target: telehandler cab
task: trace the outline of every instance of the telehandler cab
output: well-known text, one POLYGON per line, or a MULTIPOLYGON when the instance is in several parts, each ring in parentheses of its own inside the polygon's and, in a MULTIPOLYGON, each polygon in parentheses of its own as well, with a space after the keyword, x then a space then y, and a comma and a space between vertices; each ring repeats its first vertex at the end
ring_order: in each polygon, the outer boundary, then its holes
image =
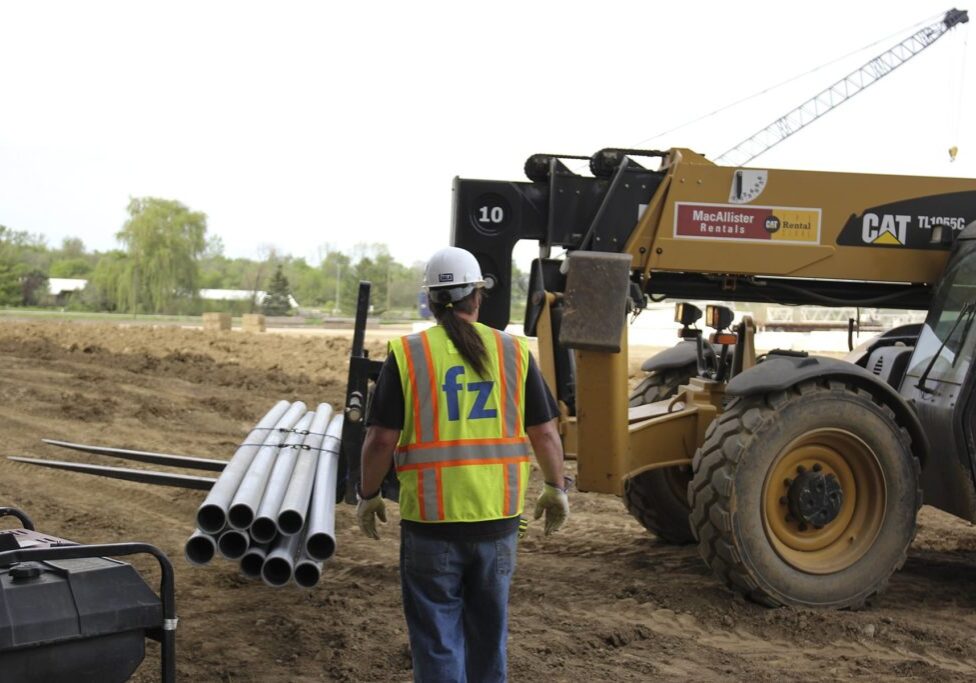
POLYGON ((524 165, 528 182, 455 179, 452 243, 475 253, 492 286, 482 307, 481 321, 501 329, 509 323, 512 248, 520 240, 538 241, 541 255, 531 266, 525 332, 538 337, 540 365, 562 408, 561 428, 567 452, 578 458, 578 489, 620 495, 639 522, 663 539, 676 543, 697 542, 700 553, 721 581, 762 604, 843 608, 859 606, 880 590, 905 560, 922 501, 970 521, 976 521, 976 375, 972 372, 976 329, 976 180, 723 167, 688 149, 653 151, 605 149, 589 158, 592 176, 577 174, 558 155, 534 155, 524 165), (687 304, 677 307, 683 338, 678 345, 644 362, 646 378, 628 399, 627 314, 640 312, 648 297, 929 310, 924 324, 888 329, 851 362, 787 350, 755 355, 753 322, 747 317, 733 329, 728 308, 709 306, 704 317, 715 332, 708 340, 694 326, 702 312, 687 304), (565 259, 549 258, 555 248, 565 249, 565 259), (659 157, 658 169, 639 161, 659 157))

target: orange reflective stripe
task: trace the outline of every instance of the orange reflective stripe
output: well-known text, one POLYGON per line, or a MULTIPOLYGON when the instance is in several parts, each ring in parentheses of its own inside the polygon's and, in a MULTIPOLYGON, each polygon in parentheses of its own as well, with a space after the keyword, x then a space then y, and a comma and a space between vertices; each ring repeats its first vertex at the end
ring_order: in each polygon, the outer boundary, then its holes
POLYGON ((529 454, 530 448, 529 443, 520 440, 514 443, 502 444, 478 445, 467 444, 420 450, 414 450, 407 453, 397 450, 397 464, 416 463, 426 463, 450 461, 480 461, 488 459, 514 457, 529 454))
POLYGON ((431 402, 433 411, 432 417, 433 425, 433 441, 436 442, 440 440, 439 431, 439 405, 436 373, 435 366, 432 359, 432 355, 428 336, 426 332, 420 334, 428 370, 431 402))
POLYGON ((417 383, 416 373, 413 359, 409 343, 404 342, 402 346, 405 357, 407 361, 409 378, 411 386, 410 391, 413 407, 414 429, 414 438, 418 440, 422 440, 420 409, 418 392, 416 391, 417 383))
POLYGON ((515 337, 493 330, 495 336, 498 353, 498 362, 500 374, 500 392, 499 407, 503 436, 514 435, 522 433, 520 426, 523 420, 521 413, 520 382, 523 378, 522 371, 521 346, 515 337))
POLYGON ((426 333, 404 336, 403 343, 409 366, 412 396, 412 404, 415 409, 414 421, 417 428, 414 440, 418 442, 429 442, 438 440, 438 427, 436 414, 438 397, 436 389, 436 376, 427 350, 425 347, 426 333), (434 391, 428 391, 428 387, 432 387, 434 391))
POLYGON ((514 350, 516 366, 516 380, 517 384, 514 388, 514 411, 516 423, 516 434, 524 434, 523 422, 524 418, 521 402, 521 396, 523 392, 524 382, 520 380, 523 376, 522 363, 522 351, 521 346, 518 341, 513 339, 515 350, 514 350))
POLYGON ((519 493, 521 492, 521 464, 509 464, 505 466, 505 490, 504 509, 507 516, 515 515, 517 509, 519 493))
POLYGON ((410 463, 398 466, 398 471, 419 470, 435 469, 442 467, 451 467, 477 465, 506 464, 529 462, 529 455, 527 455, 501 458, 487 458, 479 460, 462 460, 442 461, 422 463, 410 463))
MULTIPOLYGON (((521 464, 516 466, 517 476, 517 490, 521 496, 524 489, 525 484, 523 481, 523 468, 521 464)), ((513 510, 512 515, 516 513, 521 502, 521 500, 517 500, 513 506, 513 510)))
POLYGON ((417 491, 419 511, 421 518, 426 518, 425 512, 426 508, 425 503, 424 480, 424 470, 418 470, 417 475, 417 491))
MULTIPOLYGON (((504 484, 504 490, 503 509, 506 515, 512 514, 509 512, 511 504, 512 495, 508 475, 503 478, 504 484)), ((504 468, 507 470, 512 465, 508 465, 504 468)))
POLYGON ((496 342, 498 358, 499 378, 499 399, 498 414, 501 425, 502 433, 502 437, 508 436, 506 428, 506 410, 507 388, 505 364, 505 352, 501 334, 499 331, 492 329, 496 342))
POLYGON ((517 437, 473 439, 460 439, 434 442, 405 444, 398 447, 399 451, 404 452, 439 448, 463 446, 496 445, 503 445, 521 443, 528 443, 527 437, 522 436, 517 437))
POLYGON ((505 354, 503 360, 506 377, 510 379, 507 384, 506 405, 506 410, 504 417, 507 432, 511 434, 518 434, 518 382, 519 376, 517 369, 518 344, 514 337, 507 335, 502 336, 505 354))
POLYGON ((437 504, 437 520, 444 520, 445 516, 444 510, 443 489, 441 475, 441 467, 434 468, 437 504))

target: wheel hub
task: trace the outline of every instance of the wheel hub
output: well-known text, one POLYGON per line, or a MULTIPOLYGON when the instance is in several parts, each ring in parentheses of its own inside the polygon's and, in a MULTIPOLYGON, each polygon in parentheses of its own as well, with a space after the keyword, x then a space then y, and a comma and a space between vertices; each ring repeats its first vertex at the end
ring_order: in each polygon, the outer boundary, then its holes
POLYGON ((790 486, 787 495, 790 512, 802 523, 808 524, 818 529, 823 527, 836 519, 843 505, 843 491, 836 477, 831 473, 825 474, 821 471, 804 471, 796 477, 790 486))
POLYGON ((886 490, 883 475, 876 456, 864 440, 849 431, 832 428, 821 428, 808 431, 786 444, 767 472, 763 503, 764 524, 770 541, 781 558, 795 568, 808 573, 827 574, 849 567, 867 552, 879 532, 884 519, 886 490))

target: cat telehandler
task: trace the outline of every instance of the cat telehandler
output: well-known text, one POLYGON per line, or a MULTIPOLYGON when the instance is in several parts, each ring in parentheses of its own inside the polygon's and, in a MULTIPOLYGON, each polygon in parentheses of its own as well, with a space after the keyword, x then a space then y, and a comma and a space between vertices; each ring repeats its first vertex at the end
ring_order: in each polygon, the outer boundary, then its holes
POLYGON ((730 587, 765 605, 856 607, 880 591, 905 560, 922 502, 976 522, 976 376, 972 371, 976 337, 976 180, 821 172, 721 166, 686 148, 662 151, 604 149, 589 158, 590 175, 571 170, 575 157, 539 154, 525 162, 526 182, 455 179, 452 243, 475 253, 490 285, 480 320, 501 329, 510 322, 512 249, 521 239, 538 242, 541 254, 530 266, 525 333, 538 338, 540 365, 562 408, 561 429, 566 450, 578 459, 578 489, 620 495, 633 515, 660 538, 675 543, 694 543, 715 574, 730 587), (698 328, 702 312, 687 300, 928 310, 924 323, 889 329, 846 360, 778 349, 756 356, 754 323, 747 316, 734 326, 730 308, 710 304, 703 314, 711 335, 698 328), (676 346, 644 362, 645 380, 628 396, 627 319, 647 304, 674 298, 681 339, 676 346))

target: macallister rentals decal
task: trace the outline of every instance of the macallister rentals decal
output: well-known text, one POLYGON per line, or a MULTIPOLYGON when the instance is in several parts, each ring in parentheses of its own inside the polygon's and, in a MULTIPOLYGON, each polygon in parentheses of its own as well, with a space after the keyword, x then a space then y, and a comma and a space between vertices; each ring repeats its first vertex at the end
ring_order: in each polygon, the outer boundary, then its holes
POLYGON ((807 246, 820 245, 821 212, 819 208, 778 207, 688 203, 678 202, 675 208, 674 238, 745 242, 771 242, 807 246))
POLYGON ((967 225, 976 219, 976 191, 963 191, 952 193, 918 197, 868 208, 860 214, 851 214, 838 236, 837 243, 844 246, 859 246, 899 248, 948 250, 957 235, 967 225))

